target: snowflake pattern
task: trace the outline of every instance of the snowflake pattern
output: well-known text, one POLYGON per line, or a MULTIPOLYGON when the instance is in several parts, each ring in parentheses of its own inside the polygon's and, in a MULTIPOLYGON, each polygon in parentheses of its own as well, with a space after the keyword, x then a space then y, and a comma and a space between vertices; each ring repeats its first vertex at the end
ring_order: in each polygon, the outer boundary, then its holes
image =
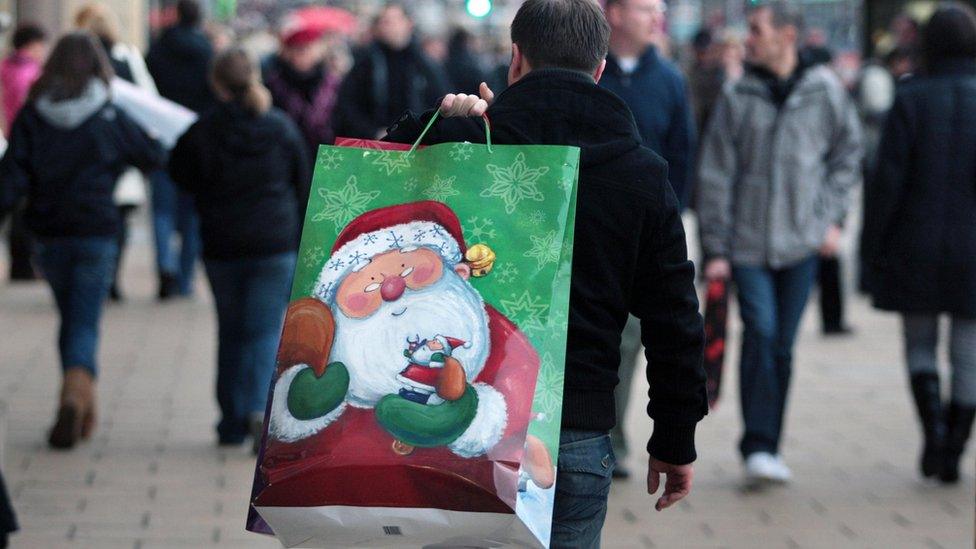
POLYGON ((442 179, 439 175, 435 175, 434 182, 423 191, 423 195, 432 200, 440 202, 445 202, 449 197, 459 195, 459 191, 453 188, 454 181, 456 180, 456 175, 446 179, 442 179))
POLYGON ((343 188, 337 191, 326 188, 318 188, 318 195, 324 199, 324 205, 321 211, 312 217, 312 222, 329 221, 333 222, 337 231, 341 229, 356 217, 366 211, 369 203, 380 195, 379 191, 360 192, 356 176, 350 176, 343 188))
POLYGON ((543 355, 537 379, 534 398, 535 410, 540 416, 541 421, 549 423, 561 417, 559 413, 562 403, 564 376, 562 369, 556 367, 552 354, 548 352, 543 355))
POLYGON ((568 323, 567 314, 564 312, 558 312, 554 310, 550 312, 548 321, 545 328, 546 332, 546 339, 550 341, 557 341, 567 336, 568 323))
POLYGON ((413 192, 416 188, 418 184, 417 178, 411 178, 405 182, 403 186, 405 191, 409 192, 413 192))
POLYGON ((470 143, 457 143, 453 145, 452 149, 449 153, 450 157, 457 162, 469 160, 473 151, 473 145, 470 143))
POLYGON ((544 330, 544 318, 548 309, 542 298, 532 296, 528 290, 524 290, 521 295, 513 293, 509 298, 498 301, 504 314, 515 322, 520 329, 527 335, 544 330))
POLYGON ((381 151, 376 156, 372 163, 375 166, 379 166, 382 173, 384 170, 387 176, 401 173, 405 169, 410 168, 411 164, 409 156, 406 152, 400 151, 381 151))
POLYGON ((319 154, 318 165, 323 169, 329 171, 333 170, 339 167, 343 159, 343 155, 339 150, 333 149, 322 149, 319 154))
POLYGON ((480 196, 486 198, 497 197, 502 199, 505 204, 505 209, 508 214, 513 213, 518 204, 524 200, 543 201, 545 197, 538 187, 538 179, 549 171, 549 167, 530 168, 526 165, 524 153, 518 153, 513 164, 507 167, 503 167, 492 164, 487 164, 486 168, 493 178, 493 183, 481 192, 480 196))
POLYGON ((385 242, 389 243, 393 247, 400 249, 403 245, 404 236, 393 231, 390 230, 385 242))
POLYGON ((519 274, 518 268, 514 265, 510 263, 506 263, 497 268, 495 276, 497 281, 502 284, 509 284, 515 281, 519 274))
POLYGON ((537 228, 545 223, 546 216, 544 212, 540 210, 536 210, 526 216, 521 216, 517 222, 518 226, 525 228, 537 228))
POLYGON ((303 258, 303 264, 308 268, 314 268, 318 266, 325 257, 325 252, 321 246, 316 246, 306 251, 306 252, 303 258))
POLYGON ((467 220, 467 224, 463 228, 464 233, 470 241, 477 243, 484 242, 496 238, 496 232, 494 228, 494 223, 491 219, 475 217, 472 217, 467 220))
POLYGON ((536 258, 538 267, 540 270, 547 265, 558 261, 562 250, 562 241, 558 239, 556 231, 551 231, 543 236, 529 235, 532 244, 530 249, 523 254, 524 257, 536 258))

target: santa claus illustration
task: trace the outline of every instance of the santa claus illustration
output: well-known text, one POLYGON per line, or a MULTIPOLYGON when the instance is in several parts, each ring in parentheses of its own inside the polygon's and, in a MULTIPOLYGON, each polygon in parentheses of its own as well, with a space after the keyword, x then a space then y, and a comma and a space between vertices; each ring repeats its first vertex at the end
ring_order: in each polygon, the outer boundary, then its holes
MULTIPOLYGON (((450 463, 443 474, 467 478, 455 493, 423 496, 426 504, 462 509, 476 503, 473 493, 495 493, 510 506, 514 500, 519 465, 524 455, 550 459, 539 438, 526 437, 539 361, 536 351, 517 327, 483 300, 470 279, 489 274, 495 255, 484 243, 467 248, 457 216, 442 202, 425 201, 376 209, 357 217, 339 235, 315 286, 314 294, 290 304, 278 356, 278 373, 273 392, 263 469, 268 483, 282 485, 299 469, 306 489, 313 480, 308 465, 317 459, 331 466, 367 466, 372 472, 367 481, 384 490, 399 489, 403 498, 416 491, 416 484, 404 479, 404 466, 415 466, 411 474, 438 475, 437 469, 450 463)), ((361 502, 339 478, 321 482, 320 499, 361 502)), ((265 489, 265 504, 286 503, 288 495, 265 489)), ((552 485, 551 459, 535 480, 552 485)))

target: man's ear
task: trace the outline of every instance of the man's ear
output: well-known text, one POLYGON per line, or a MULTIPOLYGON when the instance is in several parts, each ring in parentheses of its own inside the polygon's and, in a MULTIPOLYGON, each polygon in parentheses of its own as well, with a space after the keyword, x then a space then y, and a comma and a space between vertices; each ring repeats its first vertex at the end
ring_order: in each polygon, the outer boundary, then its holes
POLYGON ((607 63, 606 59, 603 59, 600 64, 595 70, 593 74, 594 81, 597 83, 599 82, 604 72, 607 63))
POLYGON ((508 85, 511 85, 518 81, 525 73, 525 59, 517 44, 512 43, 512 56, 508 76, 508 85))
POLYGON ((466 281, 470 279, 471 275, 471 268, 467 263, 461 262, 454 266, 455 273, 459 275, 462 279, 466 281))

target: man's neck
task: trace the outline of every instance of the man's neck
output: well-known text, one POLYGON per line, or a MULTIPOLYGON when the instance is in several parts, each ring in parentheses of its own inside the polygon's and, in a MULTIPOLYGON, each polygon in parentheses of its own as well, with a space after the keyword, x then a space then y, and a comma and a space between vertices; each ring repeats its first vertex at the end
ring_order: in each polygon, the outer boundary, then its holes
POLYGON ((630 41, 618 38, 616 41, 612 38, 610 42, 610 51, 615 58, 634 58, 641 57, 647 50, 650 46, 643 46, 630 41))
POLYGON ((792 76, 799 64, 799 60, 797 52, 794 50, 781 57, 781 59, 766 68, 775 75, 779 80, 787 80, 792 76))

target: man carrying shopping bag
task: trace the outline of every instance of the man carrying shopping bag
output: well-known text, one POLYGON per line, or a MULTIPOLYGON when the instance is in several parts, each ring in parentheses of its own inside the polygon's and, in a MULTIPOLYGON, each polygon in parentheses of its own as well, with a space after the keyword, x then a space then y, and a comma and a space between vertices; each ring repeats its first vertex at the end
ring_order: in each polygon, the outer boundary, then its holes
MULTIPOLYGON (((610 30, 602 12, 593 0, 529 0, 522 5, 512 24, 513 55, 509 75, 510 87, 496 98, 483 83, 480 96, 446 95, 439 110, 442 116, 456 118, 436 120, 422 143, 484 142, 484 127, 478 117, 487 113, 494 142, 505 144, 555 144, 581 147, 581 157, 569 312, 568 343, 556 496, 551 547, 597 547, 606 512, 613 458, 608 432, 615 422, 613 398, 621 332, 630 312, 639 318, 648 361, 649 413, 655 428, 648 444, 648 492, 657 493, 662 473, 666 475, 664 490, 655 507, 662 511, 687 495, 692 487, 695 426, 707 412, 703 351, 703 329, 694 287, 694 266, 688 259, 677 199, 667 182, 667 166, 661 158, 642 146, 631 112, 619 98, 595 85, 604 70, 610 30)), ((407 143, 417 139, 435 111, 419 116, 408 113, 390 127, 388 140, 407 143)))

